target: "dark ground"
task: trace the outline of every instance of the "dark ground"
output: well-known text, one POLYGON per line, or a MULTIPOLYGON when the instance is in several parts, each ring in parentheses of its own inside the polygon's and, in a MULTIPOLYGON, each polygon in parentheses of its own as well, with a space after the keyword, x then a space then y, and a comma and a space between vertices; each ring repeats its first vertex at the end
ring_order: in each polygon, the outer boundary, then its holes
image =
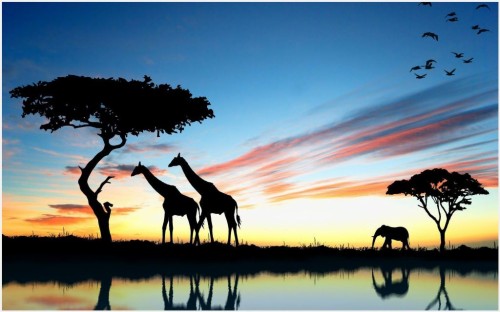
POLYGON ((363 268, 374 268, 392 269, 396 268, 415 269, 424 269, 445 268, 465 275, 471 272, 498 272, 498 249, 486 248, 471 248, 464 246, 446 251, 442 254, 435 250, 422 249, 405 251, 397 250, 381 250, 345 248, 341 249, 324 246, 314 246, 292 247, 285 246, 263 247, 252 245, 229 246, 221 243, 205 244, 194 246, 187 244, 172 244, 161 245, 148 241, 122 241, 105 244, 96 239, 86 239, 70 235, 59 237, 2 237, 2 265, 3 285, 10 282, 47 281, 54 280, 69 283, 86 279, 98 279, 105 275, 135 279, 148 278, 158 274, 187 275, 198 274, 217 277, 235 273, 242 275, 254 275, 264 271, 279 274, 303 271, 320 274, 338 271, 353 271, 363 268))

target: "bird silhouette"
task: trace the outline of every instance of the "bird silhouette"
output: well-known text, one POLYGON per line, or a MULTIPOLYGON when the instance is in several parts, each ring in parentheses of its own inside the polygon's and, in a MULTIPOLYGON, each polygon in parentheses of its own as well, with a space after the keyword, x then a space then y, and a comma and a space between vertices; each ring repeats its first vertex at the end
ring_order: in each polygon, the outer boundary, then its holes
POLYGON ((432 63, 436 63, 438 62, 432 59, 430 59, 426 61, 426 66, 430 64, 432 65, 432 63))
POLYGON ((484 8, 488 8, 490 11, 490 7, 486 4, 481 4, 477 6, 476 9, 484 8))
POLYGON ((415 66, 411 68, 410 71, 410 72, 414 70, 418 70, 422 68, 419 66, 415 66))
POLYGON ((450 71, 444 70, 445 71, 447 76, 453 76, 456 69, 454 69, 450 71))
POLYGON ((477 33, 478 35, 484 32, 487 32, 491 30, 487 29, 479 29, 479 31, 477 33))
POLYGON ((452 17, 454 18, 450 18, 445 21, 449 22, 447 21, 452 22, 457 22, 458 20, 458 18, 456 17, 452 17))
POLYGON ((463 57, 463 53, 451 52, 451 53, 455 54, 456 59, 457 58, 459 58, 463 57))
POLYGON ((426 33, 422 34, 422 37, 429 37, 437 41, 438 41, 438 35, 434 33, 430 32, 425 32, 426 33))
POLYGON ((420 2, 418 5, 428 6, 432 6, 432 3, 430 2, 420 2))
POLYGON ((444 17, 451 17, 456 16, 456 13, 455 12, 451 12, 449 13, 444 17))
POLYGON ((424 77, 428 74, 419 75, 415 73, 416 79, 421 79, 426 78, 424 77))
POLYGON ((472 62, 473 58, 469 58, 471 59, 465 59, 464 58, 463 63, 466 63, 467 64, 472 62))
POLYGON ((477 30, 480 29, 479 25, 475 25, 471 27, 473 30, 477 30))
POLYGON ((426 64, 424 68, 427 70, 429 70, 434 68, 436 68, 432 66, 433 64, 434 63, 430 63, 426 64))

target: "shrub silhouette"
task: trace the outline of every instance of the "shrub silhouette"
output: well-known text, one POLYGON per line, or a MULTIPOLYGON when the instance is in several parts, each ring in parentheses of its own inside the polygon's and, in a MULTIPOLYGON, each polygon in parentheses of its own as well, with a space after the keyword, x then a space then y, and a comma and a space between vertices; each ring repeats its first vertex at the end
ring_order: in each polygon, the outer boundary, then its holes
POLYGON ((179 87, 173 88, 167 84, 155 85, 149 76, 144 76, 143 81, 133 80, 128 81, 122 78, 96 78, 68 75, 49 82, 42 81, 30 85, 17 87, 9 92, 12 98, 23 98, 23 118, 28 115, 39 115, 46 118, 47 122, 41 125, 41 129, 53 132, 64 127, 82 128, 91 127, 99 130, 98 135, 105 145, 82 169, 78 183, 81 191, 87 198, 89 204, 97 218, 102 240, 111 243, 111 235, 109 227, 109 217, 104 208, 97 198, 105 183, 109 182, 110 176, 105 180, 95 192, 88 185, 88 180, 93 170, 100 161, 114 150, 123 147, 126 143, 128 134, 137 136, 143 132, 152 132, 172 134, 181 131, 187 126, 194 122, 201 122, 207 118, 214 118, 213 111, 207 107, 211 104, 205 97, 193 97, 189 90, 179 87), (115 144, 110 143, 113 138, 120 138, 119 143, 115 144))

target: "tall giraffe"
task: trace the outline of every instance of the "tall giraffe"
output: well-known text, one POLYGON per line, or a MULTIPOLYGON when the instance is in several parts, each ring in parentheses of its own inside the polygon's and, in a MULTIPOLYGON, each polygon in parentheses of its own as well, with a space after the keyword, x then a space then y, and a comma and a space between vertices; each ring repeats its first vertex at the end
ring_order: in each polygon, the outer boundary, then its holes
POLYGON ((193 171, 185 159, 181 157, 179 152, 178 157, 174 157, 168 167, 181 166, 182 170, 189 182, 193 187, 201 196, 200 205, 202 210, 199 222, 197 227, 195 243, 199 241, 198 232, 205 218, 207 218, 211 241, 214 242, 211 215, 213 213, 220 214, 224 213, 227 221, 229 231, 228 236, 228 244, 231 244, 231 231, 234 230, 235 242, 236 246, 238 246, 237 226, 241 226, 241 221, 237 211, 238 207, 236 201, 231 196, 221 192, 210 182, 204 180, 193 171), (235 210, 236 212, 236 220, 235 217, 235 210))
POLYGON ((170 238, 170 243, 173 243, 173 215, 182 216, 187 215, 190 227, 190 243, 193 244, 193 231, 196 231, 196 237, 198 237, 198 233, 196 219, 196 212, 201 210, 195 200, 180 193, 180 192, 175 186, 167 184, 161 181, 152 174, 150 170, 139 162, 139 163, 134 169, 131 175, 132 176, 139 174, 143 174, 147 181, 155 191, 164 197, 163 208, 165 213, 164 216, 164 220, 162 228, 162 243, 165 244, 165 233, 167 225, 169 222, 170 238))

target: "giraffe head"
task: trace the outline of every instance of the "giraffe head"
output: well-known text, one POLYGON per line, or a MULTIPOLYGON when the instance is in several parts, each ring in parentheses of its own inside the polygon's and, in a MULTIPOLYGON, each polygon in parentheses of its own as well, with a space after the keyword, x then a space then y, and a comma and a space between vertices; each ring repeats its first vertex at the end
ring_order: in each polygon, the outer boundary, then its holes
POLYGON ((145 166, 142 165, 140 161, 139 161, 138 165, 135 167, 131 174, 131 176, 134 176, 138 174, 142 174, 144 172, 145 166))
POLYGON ((179 152, 179 154, 175 157, 174 157, 170 164, 169 163, 168 167, 179 166, 184 162, 185 162, 184 158, 181 157, 179 152))

